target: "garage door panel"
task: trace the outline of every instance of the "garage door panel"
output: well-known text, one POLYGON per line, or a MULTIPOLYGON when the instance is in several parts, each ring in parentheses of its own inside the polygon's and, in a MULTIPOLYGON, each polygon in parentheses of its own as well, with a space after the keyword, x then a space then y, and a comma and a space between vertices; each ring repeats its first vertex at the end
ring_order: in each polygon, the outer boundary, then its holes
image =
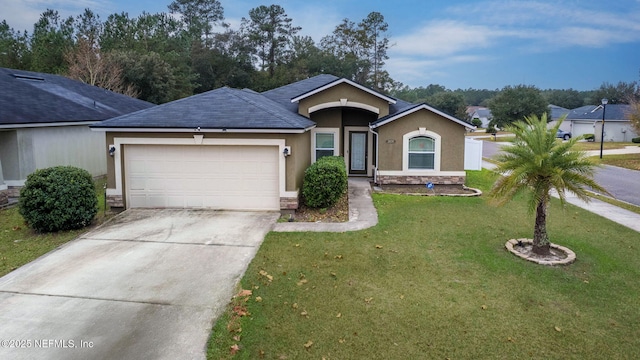
POLYGON ((128 207, 220 208, 219 209, 279 210, 279 155, 278 148, 274 146, 184 146, 128 145, 125 152, 125 164, 128 207))

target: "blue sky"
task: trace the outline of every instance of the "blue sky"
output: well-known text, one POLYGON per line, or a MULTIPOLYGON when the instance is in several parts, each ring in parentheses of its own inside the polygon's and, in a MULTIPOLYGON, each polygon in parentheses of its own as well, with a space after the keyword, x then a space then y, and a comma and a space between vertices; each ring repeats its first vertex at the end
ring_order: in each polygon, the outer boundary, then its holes
MULTIPOLYGON (((293 0, 260 2, 255 0, 221 0, 226 20, 235 27, 251 8, 261 5, 277 4, 282 6, 293 20, 294 24, 302 27, 302 34, 312 36, 316 41, 328 34, 345 18, 358 22, 373 10, 382 13, 389 25, 389 34, 392 45, 386 67, 394 79, 412 87, 439 84, 451 89, 462 88, 501 88, 507 85, 527 84, 543 88, 573 88, 579 90, 589 90, 597 88, 604 82, 616 83, 620 81, 630 82, 640 80, 640 0, 545 0, 527 1, 505 0, 452 0, 444 1, 422 0, 368 0, 293 0)), ((86 6, 100 14, 102 19, 115 12, 128 12, 130 16, 137 16, 143 11, 154 13, 167 11, 168 0, 0 0, 0 19, 4 19, 15 29, 31 31, 40 14, 48 8, 56 9, 64 16, 80 14, 86 6)))

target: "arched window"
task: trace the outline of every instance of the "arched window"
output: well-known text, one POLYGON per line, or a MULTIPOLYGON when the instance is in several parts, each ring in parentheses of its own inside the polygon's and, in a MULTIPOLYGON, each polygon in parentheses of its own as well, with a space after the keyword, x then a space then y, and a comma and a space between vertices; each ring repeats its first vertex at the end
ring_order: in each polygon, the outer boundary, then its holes
POLYGON ((431 170, 435 169, 435 150, 436 145, 434 139, 426 136, 417 136, 409 139, 408 154, 408 168, 412 170, 431 170))

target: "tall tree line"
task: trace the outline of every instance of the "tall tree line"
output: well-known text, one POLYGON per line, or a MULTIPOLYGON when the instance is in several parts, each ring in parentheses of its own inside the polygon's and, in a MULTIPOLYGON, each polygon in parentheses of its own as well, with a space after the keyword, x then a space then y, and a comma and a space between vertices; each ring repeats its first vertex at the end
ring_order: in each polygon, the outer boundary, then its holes
POLYGON ((41 14, 31 33, 14 31, 4 19, 0 24, 0 67, 4 67, 65 75, 87 83, 130 95, 155 103, 163 103, 223 86, 246 87, 261 91, 277 87, 322 73, 329 73, 348 78, 379 90, 390 90, 395 83, 384 69, 389 40, 386 34, 388 27, 382 14, 373 12, 357 24, 347 18, 318 44, 310 37, 299 35, 301 28, 293 25, 284 8, 278 5, 262 6, 251 9, 236 30, 225 22, 223 5, 217 0, 175 0, 168 5, 168 12, 153 14, 144 12, 137 17, 131 17, 126 13, 113 13, 103 20, 89 8, 78 16, 64 18, 55 10, 49 9, 41 14))

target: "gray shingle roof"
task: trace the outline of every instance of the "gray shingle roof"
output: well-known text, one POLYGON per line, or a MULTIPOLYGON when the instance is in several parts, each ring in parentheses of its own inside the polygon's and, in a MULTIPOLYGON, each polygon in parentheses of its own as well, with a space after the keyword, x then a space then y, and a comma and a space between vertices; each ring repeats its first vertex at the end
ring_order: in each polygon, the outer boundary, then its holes
POLYGON ((67 122, 99 121, 144 109, 151 108, 153 104, 57 75, 40 73, 4 68, 0 68, 0 127, 15 126, 67 122))
MULTIPOLYGON (((602 105, 588 105, 571 110, 567 116, 566 120, 601 120, 603 113, 602 105)), ((610 104, 606 105, 605 120, 610 121, 627 121, 629 118, 629 114, 631 111, 631 106, 624 104, 610 104)))
POLYGON ((203 129, 258 129, 303 130, 315 126, 314 122, 287 109, 263 95, 250 90, 240 90, 225 87, 157 106, 153 108, 107 120, 92 126, 94 128, 155 128, 194 129, 199 127, 203 129))
POLYGON ((308 79, 303 80, 271 90, 262 93, 263 95, 284 107, 290 111, 298 113, 298 104, 292 103, 291 100, 297 96, 311 91, 321 87, 339 79, 339 78, 333 75, 325 74, 321 74, 308 79))
MULTIPOLYGON (((295 130, 306 130, 315 126, 315 122, 298 114, 298 104, 290 102, 294 98, 326 86, 341 79, 333 75, 323 74, 261 93, 246 89, 242 90, 229 88, 222 88, 157 106, 153 108, 107 120, 91 127, 99 129, 129 128, 184 129, 231 129, 295 130)), ((390 105, 390 114, 374 123, 378 123, 395 115, 404 113, 420 105, 393 99, 397 102, 390 105)))
POLYGON ((555 105, 551 104, 547 107, 550 109, 550 119, 553 120, 557 120, 563 116, 568 114, 571 110, 555 105))

